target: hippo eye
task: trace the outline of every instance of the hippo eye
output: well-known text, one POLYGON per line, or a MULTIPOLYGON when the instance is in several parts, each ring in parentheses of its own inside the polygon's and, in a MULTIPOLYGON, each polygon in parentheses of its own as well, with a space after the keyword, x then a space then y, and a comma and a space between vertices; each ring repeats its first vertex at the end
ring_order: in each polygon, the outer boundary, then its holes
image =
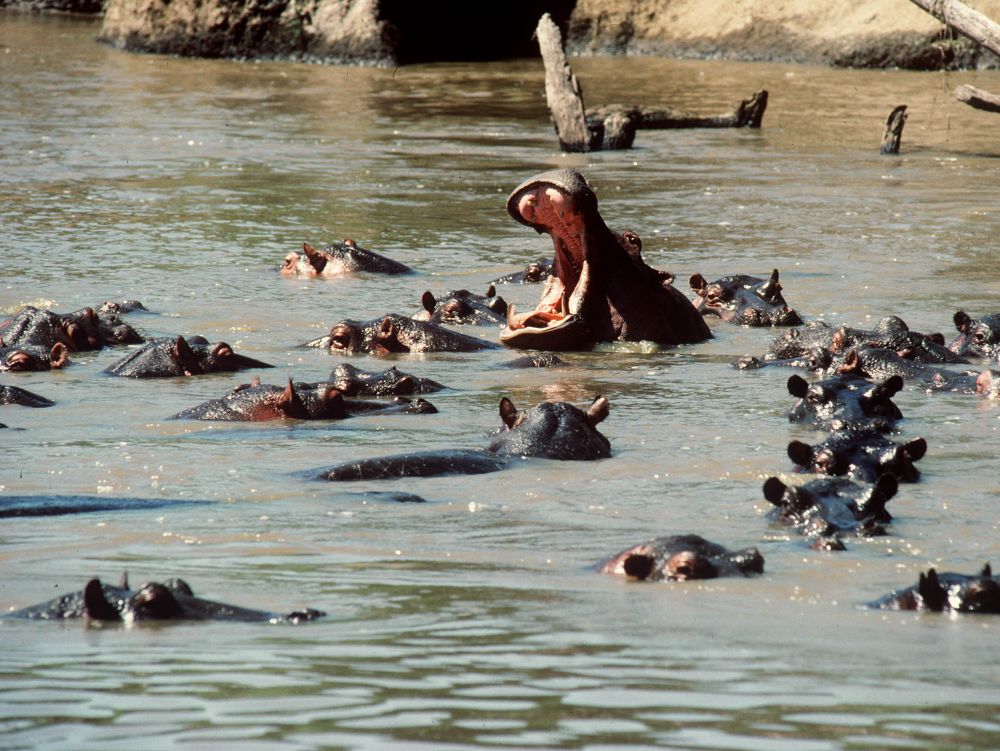
POLYGON ((823 404, 828 400, 824 389, 815 387, 808 390, 806 398, 809 403, 814 404, 823 404))
POLYGON ((981 331, 976 331, 973 338, 978 343, 985 343, 987 337, 985 333, 981 331))
POLYGON ((727 301, 731 296, 728 291, 728 290, 718 285, 709 285, 706 291, 706 297, 718 301, 727 301))
POLYGON ((465 303, 459 300, 455 300, 448 303, 443 307, 442 314, 446 317, 456 319, 460 318, 471 313, 471 308, 465 303))

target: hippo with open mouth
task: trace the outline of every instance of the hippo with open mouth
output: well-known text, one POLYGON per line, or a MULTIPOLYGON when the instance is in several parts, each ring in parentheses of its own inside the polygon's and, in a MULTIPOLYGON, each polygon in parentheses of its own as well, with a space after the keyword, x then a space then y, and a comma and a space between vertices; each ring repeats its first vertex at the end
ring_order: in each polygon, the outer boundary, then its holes
POLYGON ((670 284, 671 276, 646 265, 634 244, 610 230, 599 213, 596 195, 582 174, 572 168, 541 173, 518 186, 507 199, 507 212, 518 222, 551 235, 556 255, 551 276, 546 281, 541 300, 534 311, 519 315, 509 306, 506 326, 499 337, 502 343, 513 348, 574 351, 587 350, 597 342, 649 340, 667 346, 708 340, 712 333, 689 299, 670 284))

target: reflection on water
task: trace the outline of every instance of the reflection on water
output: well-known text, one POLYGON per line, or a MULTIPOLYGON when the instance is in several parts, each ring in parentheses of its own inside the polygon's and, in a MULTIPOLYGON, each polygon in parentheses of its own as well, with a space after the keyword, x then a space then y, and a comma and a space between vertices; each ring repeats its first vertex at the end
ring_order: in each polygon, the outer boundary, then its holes
MULTIPOLYGON (((734 371, 730 360, 766 349, 772 333, 713 323, 714 340, 668 352, 630 344, 563 356, 565 369, 500 368, 512 352, 350 359, 368 371, 395 365, 450 386, 431 397, 438 415, 362 417, 335 423, 241 425, 168 421, 166 416, 221 394, 254 373, 141 383, 100 374, 121 352, 83 354, 62 372, 2 376, 58 402, 48 410, 5 407, 1 467, 3 494, 209 502, 2 521, 0 605, 17 608, 128 570, 133 582, 181 575, 203 596, 275 611, 314 605, 330 617, 301 628, 216 624, 83 629, 80 625, 2 623, 0 726, 4 748, 132 748, 138 734, 150 747, 337 748, 625 747, 805 749, 864 748, 995 748, 1000 738, 993 619, 870 612, 859 607, 930 567, 969 572, 998 557, 997 406, 971 397, 903 390, 901 435, 928 439, 922 481, 899 491, 889 537, 850 542, 847 553, 817 553, 766 519, 762 480, 791 473, 786 443, 820 436, 788 421, 787 370, 734 371), (548 398, 587 404, 600 392, 612 403, 602 427, 615 456, 597 463, 520 462, 496 475, 330 485, 310 478, 320 468, 354 458, 425 448, 483 447, 498 424, 497 404, 507 394, 522 408, 548 398), (641 586, 594 573, 601 558, 654 535, 696 532, 733 547, 758 545, 767 562, 760 579, 641 586), (429 502, 399 504, 368 491, 414 492, 429 502)), ((634 58, 575 60, 587 99, 722 112, 758 88, 768 88, 772 101, 761 131, 641 131, 632 152, 560 155, 546 113, 537 61, 380 70, 131 56, 94 44, 90 22, 0 15, 5 102, 0 133, 0 214, 3 224, 0 310, 38 303, 64 312, 112 298, 139 298, 152 312, 130 320, 149 335, 200 334, 277 366, 263 381, 320 380, 343 358, 298 346, 342 319, 416 312, 423 290, 482 289, 486 281, 550 252, 549 243, 507 218, 503 199, 524 178, 554 166, 580 166, 593 178, 608 223, 640 233, 648 262, 673 271, 682 290, 691 274, 780 273, 786 298, 804 317, 862 326, 895 313, 917 330, 951 332, 953 311, 989 312, 998 296, 995 117, 953 102, 949 91, 960 82, 1000 90, 996 72, 925 74, 634 58), (275 269, 289 250, 348 237, 420 270, 413 276, 301 280, 280 278, 275 269), (910 107, 900 158, 878 156, 883 120, 899 102, 910 107)), ((507 286, 499 292, 522 309, 537 300, 538 286, 507 286)))

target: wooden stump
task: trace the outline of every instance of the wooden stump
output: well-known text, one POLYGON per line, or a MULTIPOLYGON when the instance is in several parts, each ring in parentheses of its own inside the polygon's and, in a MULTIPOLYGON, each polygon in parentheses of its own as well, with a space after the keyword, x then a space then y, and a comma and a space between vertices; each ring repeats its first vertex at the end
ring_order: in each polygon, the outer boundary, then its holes
POLYGON ((540 19, 535 31, 545 68, 545 85, 546 99, 561 148, 568 152, 586 152, 591 150, 591 135, 587 126, 581 88, 567 60, 563 49, 561 32, 546 12, 540 19))
POLYGON ((881 154, 898 154, 900 147, 902 131, 907 117, 906 110, 906 105, 900 105, 894 108, 887 119, 886 125, 882 140, 880 151, 881 154))

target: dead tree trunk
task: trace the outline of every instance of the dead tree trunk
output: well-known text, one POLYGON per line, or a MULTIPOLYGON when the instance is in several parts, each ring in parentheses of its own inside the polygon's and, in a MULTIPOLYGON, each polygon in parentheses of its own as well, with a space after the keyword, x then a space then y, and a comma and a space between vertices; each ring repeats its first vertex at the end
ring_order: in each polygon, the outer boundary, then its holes
POLYGON ((899 105, 892 110, 887 120, 880 150, 880 154, 898 154, 900 147, 902 131, 907 117, 906 112, 906 105, 899 105))
POLYGON ((915 4, 951 28, 1000 56, 1000 26, 985 15, 971 8, 958 0, 910 0, 915 4))
POLYGON ((588 129, 580 86, 567 60, 563 49, 561 32, 546 12, 538 22, 535 33, 538 41, 545 68, 545 89, 547 102, 562 150, 569 152, 586 152, 590 150, 590 133, 588 129))
POLYGON ((975 108, 991 112, 1000 112, 1000 96, 995 95, 970 85, 960 85, 953 92, 956 99, 969 105, 975 108))
MULTIPOLYGON (((981 13, 971 8, 958 0, 910 0, 915 4, 951 28, 986 48, 995 54, 1000 55, 1000 25, 981 13)), ((975 90, 975 95, 965 90, 973 87, 959 87, 955 92, 956 98, 974 107, 990 111, 1000 111, 989 102, 1000 102, 1000 98, 981 90, 975 90)))
POLYGON ((627 149, 632 147, 637 128, 661 129, 672 128, 719 127, 744 127, 759 128, 768 103, 768 91, 761 90, 739 103, 732 113, 713 116, 702 116, 668 109, 644 110, 637 107, 617 106, 602 107, 587 114, 585 109, 580 85, 566 58, 559 29, 547 13, 541 16, 535 31, 545 68, 545 92, 550 113, 562 150, 569 152, 584 152, 603 149, 627 149))

